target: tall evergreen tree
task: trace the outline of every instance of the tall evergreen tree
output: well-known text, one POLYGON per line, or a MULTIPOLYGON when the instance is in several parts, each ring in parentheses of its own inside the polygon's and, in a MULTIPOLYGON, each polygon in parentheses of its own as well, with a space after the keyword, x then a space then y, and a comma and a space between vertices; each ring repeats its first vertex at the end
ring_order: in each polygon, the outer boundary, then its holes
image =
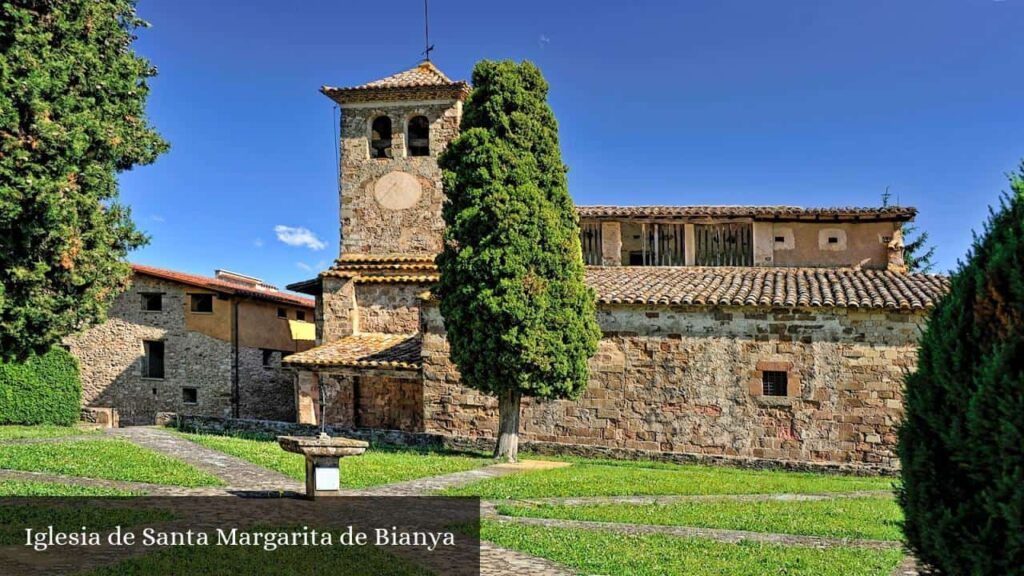
POLYGON ((577 214, 567 190, 566 168, 561 160, 556 120, 547 100, 548 86, 539 69, 531 63, 480 61, 472 74, 474 88, 465 106, 460 133, 440 158, 447 200, 442 210, 445 223, 445 246, 437 261, 441 274, 437 290, 454 361, 465 385, 499 397, 499 435, 494 457, 513 461, 517 458, 520 405, 523 395, 545 399, 578 397, 588 382, 588 358, 595 353, 600 330, 596 322, 594 293, 585 284, 577 214))
POLYGON ((962 263, 951 279, 950 292, 936 306, 922 337, 917 370, 907 377, 905 389, 906 419, 900 430, 899 450, 902 466, 900 500, 905 516, 904 533, 915 555, 938 574, 950 576, 1024 576, 1024 163, 1019 172, 1011 177, 1011 193, 1002 200, 1001 210, 992 214, 982 236, 976 238, 966 263, 962 263))
MULTIPOLYGON (((912 240, 908 239, 917 232, 918 227, 904 224, 901 229, 905 243, 904 248, 904 260, 909 271, 927 273, 934 269, 934 259, 935 247, 928 243, 929 235, 925 230, 912 240)), ((882 196, 882 203, 883 207, 889 206, 891 195, 888 186, 882 196)))
POLYGON ((136 29, 147 24, 137 17, 134 0, 8 0, 0 4, 0 359, 20 358, 46 349, 64 336, 104 318, 106 308, 129 279, 130 267, 123 261, 128 251, 145 243, 146 239, 134 226, 127 208, 118 203, 117 173, 152 161, 168 147, 146 120, 144 107, 154 67, 130 51, 136 29))

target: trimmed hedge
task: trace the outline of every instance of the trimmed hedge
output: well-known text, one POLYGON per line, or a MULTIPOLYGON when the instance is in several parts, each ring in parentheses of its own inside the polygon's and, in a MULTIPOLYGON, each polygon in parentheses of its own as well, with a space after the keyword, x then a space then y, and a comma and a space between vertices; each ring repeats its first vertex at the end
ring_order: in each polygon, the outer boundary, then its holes
POLYGON ((23 363, 0 363, 0 425, 12 424, 31 425, 39 424, 72 425, 80 419, 81 385, 77 361, 71 353, 61 348, 53 348, 43 356, 32 356, 23 363))

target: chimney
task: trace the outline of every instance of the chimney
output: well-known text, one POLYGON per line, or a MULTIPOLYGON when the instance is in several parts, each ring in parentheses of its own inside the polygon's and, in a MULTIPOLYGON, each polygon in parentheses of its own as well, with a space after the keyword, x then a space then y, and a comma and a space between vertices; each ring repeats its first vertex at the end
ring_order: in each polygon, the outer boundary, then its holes
POLYGON ((905 261, 904 252, 904 243, 902 233, 902 226, 897 226, 894 231, 891 239, 887 246, 887 270, 892 272, 901 273, 908 273, 908 268, 905 261))
POLYGON ((266 290, 277 290, 276 287, 267 283, 258 278, 237 273, 221 269, 215 270, 215 277, 219 280, 251 289, 266 290))

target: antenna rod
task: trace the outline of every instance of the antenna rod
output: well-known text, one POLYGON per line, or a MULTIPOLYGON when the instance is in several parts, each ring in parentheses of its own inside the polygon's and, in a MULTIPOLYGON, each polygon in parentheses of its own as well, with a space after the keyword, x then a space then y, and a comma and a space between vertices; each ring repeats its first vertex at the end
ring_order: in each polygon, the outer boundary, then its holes
POLYGON ((425 60, 430 61, 430 54, 431 48, 429 40, 429 0, 424 0, 425 31, 425 49, 424 54, 425 56, 425 60))

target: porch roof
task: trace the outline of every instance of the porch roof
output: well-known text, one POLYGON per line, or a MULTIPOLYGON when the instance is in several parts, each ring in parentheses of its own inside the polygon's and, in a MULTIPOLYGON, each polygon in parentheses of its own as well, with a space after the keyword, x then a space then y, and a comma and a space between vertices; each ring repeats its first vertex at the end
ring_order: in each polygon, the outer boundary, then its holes
POLYGON ((421 349, 421 339, 419 334, 402 334, 362 333, 343 337, 337 340, 283 358, 282 363, 289 366, 323 368, 333 367, 386 369, 395 370, 418 370, 422 364, 420 353, 421 349))

